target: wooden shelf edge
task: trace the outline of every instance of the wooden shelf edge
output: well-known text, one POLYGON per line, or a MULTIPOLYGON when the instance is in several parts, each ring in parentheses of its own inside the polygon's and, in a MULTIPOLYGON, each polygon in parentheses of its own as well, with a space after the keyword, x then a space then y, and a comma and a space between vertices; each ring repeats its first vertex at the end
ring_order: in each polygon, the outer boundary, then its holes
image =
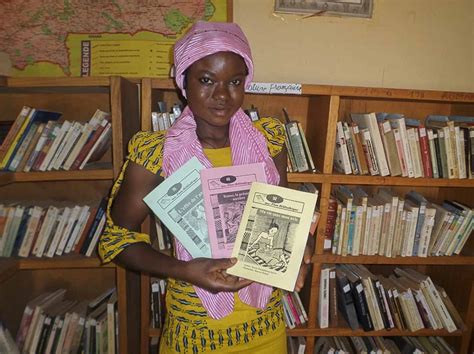
POLYGON ((51 78, 45 77, 7 77, 7 86, 10 87, 68 87, 95 86, 110 86, 110 76, 103 76, 101 77, 55 77, 51 78))
POLYGON ((68 171, 38 172, 20 172, 16 173, 4 172, 0 172, 0 186, 18 182, 64 181, 85 180, 112 180, 114 176, 112 169, 100 169, 98 170, 90 170, 68 171))
POLYGON ((96 257, 86 257, 78 255, 65 255, 67 256, 62 256, 50 258, 33 258, 17 259, 18 263, 18 269, 23 270, 55 269, 71 269, 94 268, 116 268, 115 264, 111 263, 106 264, 102 264, 100 260, 96 257))
POLYGON ((474 265, 474 256, 457 256, 423 257, 398 257, 368 256, 345 256, 322 254, 324 255, 314 255, 312 259, 313 263, 328 264, 375 264, 402 265, 411 264, 434 265, 474 265))
POLYGON ((17 272, 19 268, 18 261, 17 259, 10 259, 6 258, 8 259, 0 259, 0 283, 4 282, 5 281, 11 277, 17 272))
POLYGON ((298 173, 288 173, 288 182, 305 182, 320 183, 369 185, 406 186, 421 187, 425 186, 436 187, 447 187, 470 188, 474 188, 474 179, 446 179, 424 178, 391 177, 371 176, 342 175, 338 174, 298 173))
POLYGON ((294 329, 287 329, 287 335, 292 336, 318 337, 321 336, 443 336, 441 337, 449 336, 454 337, 463 335, 466 330, 460 330, 450 333, 446 330, 438 330, 424 329, 413 332, 394 329, 390 330, 372 331, 366 332, 360 329, 356 330, 353 330, 349 328, 328 328, 324 329, 318 328, 296 328, 294 329))

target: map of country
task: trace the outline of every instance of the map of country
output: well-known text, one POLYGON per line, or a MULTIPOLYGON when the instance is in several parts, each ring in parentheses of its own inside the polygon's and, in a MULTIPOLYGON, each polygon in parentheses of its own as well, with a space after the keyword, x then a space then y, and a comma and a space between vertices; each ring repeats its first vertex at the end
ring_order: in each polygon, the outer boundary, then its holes
POLYGON ((167 73, 170 65, 170 49, 172 45, 192 23, 198 20, 227 21, 227 0, 79 0, 1 0, 0 5, 0 13, 5 14, 0 23, 0 52, 9 59, 13 76, 41 75, 46 76, 55 76, 62 75, 73 76, 101 74, 147 74, 146 69, 154 73, 167 73), (140 61, 144 64, 142 70, 135 69, 140 61))

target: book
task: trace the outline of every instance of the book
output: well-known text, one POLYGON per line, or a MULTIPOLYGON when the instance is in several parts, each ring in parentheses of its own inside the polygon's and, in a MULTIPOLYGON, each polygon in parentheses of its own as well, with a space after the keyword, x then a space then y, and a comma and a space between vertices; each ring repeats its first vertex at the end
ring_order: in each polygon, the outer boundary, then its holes
POLYGON ((379 128, 380 134, 382 141, 384 150, 391 176, 397 176, 402 175, 402 169, 401 162, 399 158, 399 154, 394 130, 393 130, 389 121, 384 120, 386 114, 376 113, 376 117, 379 128))
POLYGON ((304 172, 309 170, 309 166, 305 154, 302 137, 296 120, 290 120, 289 114, 285 108, 283 110, 285 118, 285 128, 291 148, 298 172, 304 172))
POLYGON ((73 123, 67 120, 65 120, 57 126, 55 130, 56 132, 50 147, 41 164, 38 169, 42 171, 48 170, 50 164, 51 164, 55 157, 67 140, 70 134, 71 128, 73 123))
POLYGON ((390 172, 381 137, 377 122, 375 113, 359 114, 351 113, 351 119, 360 127, 358 128, 369 129, 370 134, 374 145, 374 149, 380 174, 382 176, 386 176, 390 174, 390 172))
POLYGON ((15 138, 18 134, 21 128, 31 109, 31 107, 23 106, 10 128, 1 145, 0 146, 0 162, 2 162, 4 158, 12 144, 15 138))
POLYGON ((33 108, 20 129, 19 134, 15 139, 16 142, 14 142, 15 146, 12 145, 8 151, 0 167, 3 168, 8 165, 28 132, 31 128, 34 123, 45 123, 49 121, 57 121, 61 117, 62 113, 45 110, 37 109, 33 108))
POLYGON ((238 259, 237 263, 226 271, 227 273, 284 289, 289 291, 293 291, 305 249, 317 199, 317 194, 299 191, 287 188, 254 182, 251 187, 237 235, 232 255, 238 259))
POLYGON ((321 268, 320 281, 318 311, 318 323, 320 328, 328 328, 329 326, 330 291, 329 284, 330 267, 326 265, 321 268))
POLYGON ((209 240, 211 249, 212 258, 225 258, 230 257, 249 191, 252 183, 255 182, 267 183, 263 162, 253 164, 225 167, 205 169, 200 173, 209 240))
POLYGON ((352 174, 352 169, 348 152, 346 138, 344 134, 343 127, 343 123, 339 121, 336 126, 336 146, 334 156, 334 165, 337 171, 346 174, 352 174))
POLYGON ((355 303, 354 299, 352 295, 352 290, 351 284, 348 279, 346 273, 342 270, 340 266, 336 266, 336 271, 337 292, 338 300, 338 309, 342 314, 344 318, 349 325, 352 330, 357 330, 360 326, 356 310, 355 303))
POLYGON ((306 157, 308 163, 311 171, 313 172, 317 172, 317 170, 315 166, 311 151, 306 138, 303 128, 300 122, 297 122, 300 134, 303 144, 306 157))
POLYGON ((212 255, 208 237, 208 231, 201 183, 200 172, 204 167, 195 156, 193 157, 166 179, 143 199, 144 201, 161 221, 183 245, 193 258, 202 257, 212 258, 212 255))
POLYGON ((11 160, 6 169, 13 172, 17 169, 19 165, 30 145, 36 133, 40 126, 38 123, 34 123, 29 130, 25 133, 25 137, 19 147, 15 154, 13 155, 11 160))
POLYGON ((367 163, 369 171, 371 175, 376 175, 380 174, 373 143, 371 135, 369 129, 360 129, 362 145, 364 153, 367 163))
POLYGON ((80 166, 82 166, 85 159, 104 131, 109 125, 109 121, 110 117, 109 115, 103 115, 103 117, 88 138, 86 142, 82 148, 77 155, 76 159, 72 163, 70 167, 71 170, 75 170, 80 169, 80 166))
POLYGON ((358 162, 361 175, 365 175, 369 173, 367 158, 362 141, 361 133, 357 125, 357 124, 352 123, 351 128, 350 126, 351 131, 351 135, 354 141, 356 158, 358 162))
POLYGON ((62 143, 58 148, 57 152, 51 161, 47 169, 52 171, 52 169, 57 170, 62 166, 64 161, 67 157, 74 146, 76 144, 77 140, 82 132, 84 125, 78 122, 73 122, 71 126, 65 136, 62 143))
POLYGON ((79 169, 83 169, 86 164, 90 162, 95 162, 99 160, 106 152, 110 148, 111 144, 112 132, 112 126, 109 121, 100 135, 97 140, 92 146, 86 155, 79 167, 79 169))

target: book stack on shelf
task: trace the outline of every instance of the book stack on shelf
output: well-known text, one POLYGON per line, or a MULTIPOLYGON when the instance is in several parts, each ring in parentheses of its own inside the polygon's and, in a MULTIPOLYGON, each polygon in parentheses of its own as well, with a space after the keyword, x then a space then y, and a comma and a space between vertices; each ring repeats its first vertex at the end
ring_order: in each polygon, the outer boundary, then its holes
POLYGON ((106 198, 103 198, 100 204, 96 206, 86 205, 70 205, 66 206, 56 205, 41 206, 37 205, 24 205, 16 203, 10 204, 0 204, 0 255, 4 257, 51 257, 69 254, 80 254, 89 257, 96 254, 96 246, 100 235, 104 227, 106 218, 105 212, 106 206, 106 198))
POLYGON ((111 288, 90 301, 82 301, 70 300, 66 298, 67 289, 59 289, 55 291, 43 293, 28 302, 24 310, 14 345, 19 352, 26 353, 74 353, 79 352, 116 354, 118 324, 117 293, 115 288, 111 288))
POLYGON ((162 328, 166 311, 165 303, 165 299, 166 281, 162 279, 153 278, 149 280, 151 281, 150 287, 151 291, 150 296, 150 310, 151 328, 156 328, 154 329, 162 328))
POLYGON ((474 170, 474 117, 449 115, 427 115, 424 124, 421 120, 406 118, 403 114, 380 113, 368 113, 362 114, 350 113, 352 122, 338 121, 336 131, 336 146, 334 158, 334 166, 338 172, 346 174, 364 175, 399 176, 413 178, 438 178, 458 179, 473 178, 474 170))
POLYGON ((321 337, 316 341, 314 353, 321 354, 334 354, 338 353, 353 354, 369 354, 373 353, 396 354, 412 353, 421 354, 454 354, 455 350, 441 337, 369 337, 371 336, 357 337, 353 336, 349 337, 334 336, 336 337, 321 337))
POLYGON ((110 148, 112 132, 110 118, 110 114, 98 109, 89 121, 83 123, 75 121, 60 121, 61 113, 24 106, 14 122, 0 147, 0 168, 5 171, 18 172, 66 170, 82 170, 87 163, 98 161, 106 152, 110 148))
POLYGON ((418 257, 459 255, 466 244, 472 232, 474 225, 474 213, 472 208, 456 201, 446 200, 439 204, 428 200, 421 194, 415 191, 410 191, 403 196, 389 188, 381 187, 374 193, 370 193, 360 187, 338 185, 333 188, 333 196, 328 213, 328 230, 332 230, 332 234, 326 232, 325 237, 327 248, 331 248, 333 254, 358 256, 363 255, 377 255, 389 257, 405 256, 418 256, 418 257))
POLYGON ((319 322, 321 328, 329 328, 329 318, 333 316, 337 325, 340 314, 353 330, 361 328, 365 331, 391 330, 395 328, 404 331, 415 332, 422 329, 445 330, 449 333, 464 329, 464 324, 460 315, 453 304, 450 298, 442 287, 434 284, 430 277, 420 273, 410 268, 395 268, 392 274, 387 277, 373 274, 364 265, 339 265, 333 266, 325 265, 321 272, 321 283, 326 284, 320 293, 320 303, 319 322), (334 273, 335 277, 334 282, 331 281, 330 273, 334 273), (331 296, 334 292, 337 296, 331 296))
POLYGON ((304 307, 298 292, 294 292, 282 291, 282 301, 284 310, 285 320, 286 327, 291 329, 304 324, 308 322, 308 316, 306 311, 304 307))
POLYGON ((158 111, 151 112, 152 131, 164 131, 168 129, 175 121, 181 114, 182 110, 182 105, 177 103, 173 104, 171 111, 168 110, 166 102, 162 101, 158 101, 157 105, 158 111))
POLYGON ((297 337, 288 337, 287 340, 287 353, 290 354, 304 354, 306 349, 306 341, 305 337, 299 336, 297 337))

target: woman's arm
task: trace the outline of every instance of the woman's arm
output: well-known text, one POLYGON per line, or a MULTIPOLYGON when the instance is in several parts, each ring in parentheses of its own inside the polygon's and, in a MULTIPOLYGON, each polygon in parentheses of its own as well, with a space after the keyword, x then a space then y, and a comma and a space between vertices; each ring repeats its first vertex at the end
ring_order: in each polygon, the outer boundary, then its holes
MULTIPOLYGON (((227 291, 236 291, 250 284, 249 280, 243 280, 226 274, 225 270, 235 264, 235 259, 214 259, 200 258, 187 262, 178 260, 155 250, 147 243, 136 243, 128 246, 115 258, 116 262, 128 268, 141 272, 149 273, 158 277, 170 277, 188 282, 212 292, 227 291)), ((142 223, 150 211, 148 206, 143 202, 143 198, 164 180, 136 163, 130 162, 125 170, 124 177, 111 209, 111 217, 115 224, 131 231, 138 232, 142 223)))

